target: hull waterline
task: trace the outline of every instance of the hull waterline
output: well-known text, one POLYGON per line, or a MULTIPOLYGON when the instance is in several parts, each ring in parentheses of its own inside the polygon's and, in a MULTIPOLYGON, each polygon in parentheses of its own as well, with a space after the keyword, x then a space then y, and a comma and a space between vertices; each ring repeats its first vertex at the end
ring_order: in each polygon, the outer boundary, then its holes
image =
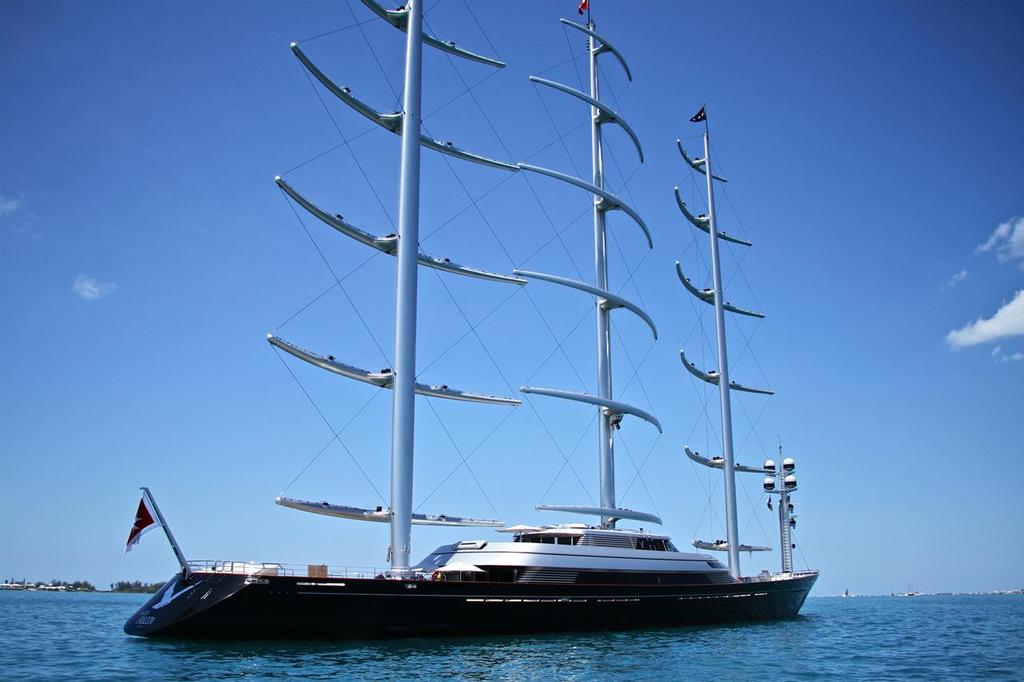
POLYGON ((289 576, 256 576, 195 572, 186 582, 177 574, 124 624, 124 632, 134 636, 192 639, 349 639, 496 634, 646 628, 772 620, 796 617, 817 577, 817 573, 795 574, 791 577, 713 585, 552 585, 411 580, 310 578, 289 576))

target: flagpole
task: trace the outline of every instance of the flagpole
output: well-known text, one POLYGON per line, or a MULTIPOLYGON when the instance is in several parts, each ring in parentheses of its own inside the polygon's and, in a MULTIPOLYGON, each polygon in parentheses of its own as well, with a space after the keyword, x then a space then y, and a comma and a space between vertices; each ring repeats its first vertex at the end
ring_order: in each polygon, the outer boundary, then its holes
POLYGON ((151 493, 147 487, 141 487, 143 494, 156 515, 158 522, 163 529, 170 545, 178 561, 182 568, 183 578, 188 581, 191 571, 187 561, 171 530, 151 493))

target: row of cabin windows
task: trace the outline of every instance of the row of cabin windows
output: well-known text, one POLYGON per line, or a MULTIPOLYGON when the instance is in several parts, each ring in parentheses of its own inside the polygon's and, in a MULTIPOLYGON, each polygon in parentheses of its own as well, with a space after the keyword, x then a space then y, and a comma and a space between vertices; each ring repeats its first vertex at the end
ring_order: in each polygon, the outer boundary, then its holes
MULTIPOLYGON (((582 571, 575 577, 574 584, 607 585, 700 585, 718 582, 707 574, 700 572, 656 573, 605 571, 582 571)), ((461 573, 436 574, 435 580, 442 580, 451 582, 517 583, 521 568, 487 567, 484 573, 467 572, 461 573)))
MULTIPOLYGON (((514 538, 514 542, 522 542, 563 545, 575 545, 579 544, 583 536, 574 535, 570 536, 544 535, 519 535, 514 538)), ((637 537, 635 541, 635 549, 653 551, 678 551, 671 542, 663 538, 637 537)))
POLYGON ((635 547, 639 550, 662 551, 677 551, 670 541, 663 538, 657 538, 637 537, 635 547))
POLYGON ((521 542, 566 545, 578 545, 582 536, 531 535, 520 535, 515 537, 514 542, 521 542))

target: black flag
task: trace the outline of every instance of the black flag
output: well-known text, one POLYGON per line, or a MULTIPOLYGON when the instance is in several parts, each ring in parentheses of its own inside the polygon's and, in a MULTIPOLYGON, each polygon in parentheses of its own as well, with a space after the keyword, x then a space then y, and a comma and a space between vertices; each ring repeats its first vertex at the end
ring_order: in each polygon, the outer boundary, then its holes
POLYGON ((771 498, 769 497, 767 501, 767 507, 769 511, 773 510, 773 507, 771 498))
POLYGON ((703 107, 692 117, 691 117, 690 121, 696 123, 702 122, 706 120, 706 114, 705 107, 703 107))

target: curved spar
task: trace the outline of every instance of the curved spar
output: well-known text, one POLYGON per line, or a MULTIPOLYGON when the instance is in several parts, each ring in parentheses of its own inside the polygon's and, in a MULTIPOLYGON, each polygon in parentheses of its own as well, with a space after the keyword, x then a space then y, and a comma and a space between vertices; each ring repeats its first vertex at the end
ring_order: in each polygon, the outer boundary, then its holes
POLYGON ((641 164, 644 160, 644 154, 638 136, 619 114, 605 104, 580 91, 557 82, 531 75, 528 79, 533 82, 553 88, 577 98, 589 104, 599 111, 597 119, 598 123, 610 122, 619 125, 632 140, 637 150, 641 164))
MULTIPOLYGON (((505 68, 506 63, 457 47, 453 41, 445 41, 426 33, 422 33, 422 41, 431 46, 458 57, 499 68, 505 68)), ((408 13, 408 8, 403 8, 396 10, 388 10, 373 0, 362 0, 364 5, 387 22, 404 33, 407 32, 409 18, 408 13)))
MULTIPOLYGON (((392 510, 380 506, 374 509, 367 509, 343 505, 332 504, 325 501, 317 502, 279 496, 275 499, 275 503, 281 506, 301 511, 352 520, 389 523, 392 517, 392 510)), ((416 525, 494 527, 501 527, 505 524, 499 520, 478 519, 444 515, 430 515, 418 513, 412 513, 412 523, 416 525)))
POLYGON ((606 52, 610 52, 619 61, 625 72, 628 80, 632 80, 631 72, 621 52, 612 45, 609 41, 599 34, 584 25, 562 18, 560 22, 594 38, 602 44, 597 49, 595 54, 600 54, 606 52))
MULTIPOLYGON (((352 95, 348 87, 339 86, 311 62, 297 44, 292 43, 291 48, 293 52, 306 69, 333 94, 346 104, 365 117, 393 133, 400 135, 403 127, 403 118, 401 112, 381 112, 352 95)), ((519 169, 516 165, 470 152, 454 145, 450 142, 435 139, 422 134, 419 141, 423 146, 456 158, 487 166, 515 172, 519 169)))
POLYGON ((519 163, 518 168, 557 179, 585 190, 599 197, 598 208, 605 211, 620 209, 632 218, 639 226, 645 235, 649 248, 653 248, 653 241, 645 222, 633 208, 623 202, 620 198, 604 189, 578 178, 553 170, 529 164, 519 163))
POLYGON ((598 297, 604 309, 624 308, 632 312, 646 322, 652 332, 655 339, 657 339, 657 330, 652 318, 643 310, 631 302, 609 291, 579 281, 550 274, 515 269, 513 274, 523 277, 537 279, 565 286, 589 293, 598 297))
POLYGON ((559 389, 552 389, 527 386, 523 386, 519 389, 524 393, 542 395, 587 403, 604 408, 607 414, 629 414, 640 418, 652 424, 661 433, 662 428, 657 418, 645 411, 625 403, 589 394, 559 389))
MULTIPOLYGON (((692 544, 695 548, 710 551, 728 551, 729 547, 728 542, 721 540, 710 542, 699 540, 694 540, 692 544)), ((753 552, 770 551, 773 549, 769 546, 761 546, 740 544, 737 551, 746 552, 753 552)))
MULTIPOLYGON (((698 159, 694 160, 689 157, 681 143, 681 140, 677 139, 676 142, 677 147, 684 161, 694 170, 699 173, 706 175, 706 159, 698 159)), ((712 174, 712 178, 724 182, 729 182, 725 178, 712 174)))
MULTIPOLYGON (((683 275, 680 262, 676 261, 676 269, 677 275, 685 288, 697 298, 710 305, 714 305, 715 294, 713 289, 698 289, 688 278, 683 275)), ((728 311, 738 314, 763 319, 765 315, 757 312, 737 307, 725 301, 723 308, 728 311)))
MULTIPOLYGON (((689 362, 686 357, 684 351, 680 350, 679 353, 684 368, 696 377, 712 385, 718 386, 720 383, 720 376, 717 370, 703 371, 697 368, 694 364, 689 362)), ((732 390, 767 395, 774 395, 773 390, 765 389, 743 385, 731 380, 728 387, 732 390)))
MULTIPOLYGON (((706 233, 710 234, 710 219, 705 215, 695 216, 687 209, 685 202, 682 199, 678 187, 674 187, 674 192, 677 205, 684 217, 696 227, 706 233)), ((718 230, 718 237, 726 241, 745 246, 752 246, 751 242, 738 238, 732 236, 722 230, 718 230)))
POLYGON ((662 525, 662 520, 656 515, 644 512, 614 507, 606 507, 579 505, 538 505, 534 508, 539 511, 564 512, 575 514, 595 515, 614 520, 624 519, 649 522, 662 525))
MULTIPOLYGON (((397 255, 397 235, 392 234, 381 237, 366 232, 349 224, 338 214, 332 215, 303 196, 282 178, 278 175, 274 181, 286 194, 315 217, 339 232, 389 255, 397 255)), ((452 273, 484 280, 517 284, 521 285, 527 283, 524 279, 504 274, 491 272, 456 263, 447 258, 438 258, 419 251, 417 259, 421 265, 452 273)))
MULTIPOLYGON (((697 463, 710 468, 715 468, 720 470, 724 470, 724 458, 720 456, 711 458, 707 458, 692 450, 688 446, 684 446, 684 452, 688 458, 697 463)), ((775 472, 759 467, 752 467, 738 464, 734 464, 734 470, 738 472, 764 474, 771 474, 775 472)))
MULTIPOLYGON (((333 373, 383 388, 393 388, 394 374, 390 367, 374 372, 340 362, 332 356, 325 356, 299 347, 272 334, 268 334, 267 339, 270 344, 304 361, 333 373)), ((500 405, 519 405, 522 401, 518 399, 468 392, 450 388, 446 385, 437 386, 415 383, 415 393, 420 395, 469 402, 500 405)))

